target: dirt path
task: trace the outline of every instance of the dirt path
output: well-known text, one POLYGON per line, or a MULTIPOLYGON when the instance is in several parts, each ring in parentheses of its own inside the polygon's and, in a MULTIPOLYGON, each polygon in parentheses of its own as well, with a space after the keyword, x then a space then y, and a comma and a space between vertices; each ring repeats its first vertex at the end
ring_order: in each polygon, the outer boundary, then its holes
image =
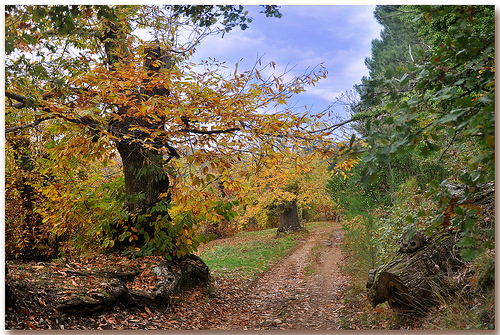
MULTIPOLYGON (((340 272, 338 266, 342 261, 340 246, 342 234, 339 224, 326 223, 320 228, 312 229, 310 235, 299 243, 287 257, 251 283, 221 277, 215 285, 218 289, 210 294, 202 287, 172 297, 169 307, 132 308, 118 304, 91 315, 69 315, 58 313, 54 307, 79 289, 102 291, 101 281, 93 276, 81 276, 80 271, 92 271, 117 265, 138 266, 144 271, 139 283, 152 290, 157 278, 146 270, 158 264, 157 257, 143 258, 140 262, 116 255, 105 255, 47 262, 9 264, 9 280, 15 289, 16 299, 6 310, 6 329, 62 329, 66 330, 115 329, 212 329, 216 330, 273 329, 292 329, 296 330, 317 329, 339 329, 339 314, 343 309, 340 293, 347 283, 347 279, 340 272)), ((240 243, 237 239, 230 243, 240 243)))
POLYGON ((329 225, 311 233, 292 253, 281 262, 265 273, 241 293, 230 298, 240 300, 228 302, 233 306, 238 305, 239 309, 232 312, 224 323, 228 329, 293 329, 297 330, 312 329, 320 329, 324 330, 339 329, 338 315, 342 307, 340 292, 346 284, 346 278, 340 273, 338 265, 343 261, 339 245, 343 236, 339 225, 329 225))

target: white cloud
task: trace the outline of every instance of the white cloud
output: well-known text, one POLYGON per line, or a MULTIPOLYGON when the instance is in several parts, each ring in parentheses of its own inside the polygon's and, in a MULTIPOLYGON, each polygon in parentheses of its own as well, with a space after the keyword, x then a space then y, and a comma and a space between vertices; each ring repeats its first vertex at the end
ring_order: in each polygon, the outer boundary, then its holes
POLYGON ((296 97, 301 101, 299 105, 315 105, 320 109, 334 101, 339 95, 359 83, 368 72, 364 64, 364 59, 371 56, 371 40, 380 37, 381 27, 373 17, 374 6, 343 6, 331 5, 309 6, 293 6, 283 5, 282 9, 283 17, 279 19, 270 19, 259 13, 260 9, 251 6, 247 8, 255 19, 244 32, 237 27, 223 37, 213 36, 206 39, 198 49, 195 58, 199 60, 212 57, 222 61, 227 61, 228 71, 234 71, 234 64, 242 59, 238 71, 250 70, 255 64, 259 57, 263 56, 262 62, 263 66, 274 60, 277 69, 267 68, 261 72, 263 77, 273 74, 278 76, 293 67, 286 79, 305 74, 319 64, 323 63, 328 72, 327 78, 319 82, 316 86, 307 88, 307 92, 296 97))
POLYGON ((307 93, 312 96, 314 96, 322 99, 325 101, 322 103, 328 102, 332 102, 338 98, 342 93, 345 93, 342 91, 337 91, 333 90, 333 87, 326 85, 325 85, 321 87, 317 86, 314 86, 307 89, 307 93))

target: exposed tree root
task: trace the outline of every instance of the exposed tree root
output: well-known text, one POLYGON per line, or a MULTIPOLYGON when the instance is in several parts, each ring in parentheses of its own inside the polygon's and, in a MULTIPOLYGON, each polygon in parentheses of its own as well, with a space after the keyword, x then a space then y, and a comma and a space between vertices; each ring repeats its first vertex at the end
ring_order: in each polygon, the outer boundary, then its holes
POLYGON ((102 277, 112 277, 105 290, 98 293, 75 295, 57 305, 56 308, 58 311, 70 314, 89 314, 99 312, 110 306, 120 303, 126 306, 133 307, 155 306, 168 304, 170 296, 174 293, 190 288, 196 285, 208 283, 210 279, 209 270, 205 263, 198 257, 194 255, 190 255, 180 261, 172 262, 163 261, 150 271, 157 276, 158 280, 155 286, 151 291, 137 290, 129 290, 125 282, 131 280, 140 273, 136 270, 130 271, 106 273, 99 274, 102 277))

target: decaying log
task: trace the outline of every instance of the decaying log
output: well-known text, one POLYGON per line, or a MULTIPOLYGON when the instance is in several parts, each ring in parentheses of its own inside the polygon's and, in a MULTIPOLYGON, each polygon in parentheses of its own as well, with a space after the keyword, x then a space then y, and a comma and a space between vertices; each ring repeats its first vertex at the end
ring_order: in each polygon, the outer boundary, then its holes
POLYGON ((428 242, 428 239, 426 235, 423 231, 416 231, 414 235, 410 237, 409 235, 407 238, 407 234, 403 234, 402 238, 401 239, 401 246, 399 250, 400 252, 405 253, 410 253, 418 251, 421 248, 428 242))
MULTIPOLYGON (((190 255, 185 257, 182 261, 173 263, 165 261, 160 262, 157 266, 150 271, 157 276, 158 280, 155 286, 150 292, 138 290, 129 290, 124 281, 133 281, 133 277, 140 273, 135 271, 123 272, 118 272, 111 274, 114 278, 107 284, 107 288, 102 292, 90 294, 80 294, 62 302, 56 306, 56 310, 69 314, 86 314, 95 313, 100 311, 119 302, 125 306, 136 307, 165 305, 169 303, 169 298, 172 294, 192 287, 199 284, 204 284, 208 283, 210 279, 209 270, 205 263, 198 257, 194 255, 190 255), (175 269, 171 265, 175 264, 175 269)), ((107 273, 102 276, 107 277, 111 275, 107 273)))
MULTIPOLYGON (((389 262, 369 271, 367 286, 367 297, 373 307, 387 301, 392 309, 401 314, 414 313, 424 313, 432 306, 436 304, 436 293, 445 290, 457 290, 456 284, 453 278, 464 263, 460 258, 456 243, 459 235, 456 231, 448 230, 442 230, 428 237, 422 232, 417 231, 413 236, 402 236, 400 249, 389 262)), ((478 224, 481 229, 490 228, 494 220, 494 183, 477 184, 470 192, 470 198, 466 201, 480 209, 478 217, 478 224)), ((449 183, 445 185, 447 191, 453 198, 458 199, 466 190, 466 186, 449 183)))
POLYGON ((427 239, 423 232, 419 232, 407 241, 403 236, 404 243, 391 261, 374 269, 370 270, 367 283, 368 299, 373 307, 388 300, 390 308, 401 314, 423 313, 436 303, 435 294, 438 290, 449 289, 453 282, 451 278, 463 263, 460 258, 458 250, 455 250, 456 232, 445 230, 436 233, 427 239))

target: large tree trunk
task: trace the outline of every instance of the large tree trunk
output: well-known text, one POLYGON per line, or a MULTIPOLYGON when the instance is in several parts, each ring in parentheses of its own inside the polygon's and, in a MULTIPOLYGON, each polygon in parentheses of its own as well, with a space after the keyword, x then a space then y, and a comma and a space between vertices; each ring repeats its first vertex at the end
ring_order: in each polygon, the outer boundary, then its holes
MULTIPOLYGON (((124 104, 118 107, 118 117, 109 122, 109 131, 117 137, 116 146, 122 160, 124 173, 126 198, 125 207, 130 215, 123 226, 117 226, 116 237, 120 236, 124 231, 126 227, 134 227, 139 230, 139 234, 135 234, 121 243, 125 244, 133 243, 140 246, 145 242, 145 232, 151 239, 157 231, 156 223, 160 220, 169 220, 167 206, 171 199, 169 179, 165 167, 167 161, 164 157, 165 147, 170 157, 179 157, 176 151, 163 139, 156 138, 153 142, 149 133, 165 126, 164 118, 160 117, 152 118, 145 116, 136 116, 130 106, 136 104, 140 104, 152 97, 169 96, 170 93, 168 89, 151 85, 151 81, 154 77, 159 75, 161 69, 167 69, 171 67, 171 58, 157 45, 153 44, 145 48, 146 57, 143 65, 149 75, 143 80, 141 89, 136 90, 130 89, 121 92, 128 97, 130 104, 124 104)), ((114 23, 110 23, 110 29, 103 40, 108 58, 109 67, 113 68, 116 63, 121 60, 118 55, 126 54, 126 48, 118 43, 121 31, 114 23), (122 54, 117 53, 118 49, 122 54)), ((120 243, 115 243, 118 247, 120 243)))
POLYGON ((295 200, 287 204, 282 204, 278 205, 279 219, 280 223, 277 231, 277 235, 280 236, 282 233, 290 231, 297 231, 302 229, 299 219, 298 212, 297 204, 295 200))
POLYGON ((408 242, 403 238, 401 247, 391 261, 380 266, 376 269, 370 270, 367 283, 367 296, 370 303, 374 307, 383 302, 387 301, 392 309, 401 314, 424 313, 432 306, 436 304, 436 295, 439 291, 451 289, 453 285, 452 277, 459 269, 463 263, 460 259, 459 252, 455 249, 456 235, 453 231, 446 230, 436 233, 428 239, 423 232, 417 232, 408 242))
MULTIPOLYGON (((155 222, 159 219, 169 219, 168 213, 167 209, 151 211, 161 200, 166 206, 170 201, 170 187, 168 175, 163 167, 165 161, 161 155, 154 151, 143 148, 140 144, 118 142, 117 147, 122 159, 125 182, 125 191, 127 196, 125 206, 129 213, 129 220, 125 225, 134 226, 141 226, 150 237, 154 237, 155 227, 155 222), (139 216, 143 216, 142 220, 133 222, 139 216), (161 194, 167 194, 162 199, 161 194)), ((144 240, 137 240, 137 244, 141 244, 144 240)), ((117 233, 122 233, 119 229, 117 233)))

